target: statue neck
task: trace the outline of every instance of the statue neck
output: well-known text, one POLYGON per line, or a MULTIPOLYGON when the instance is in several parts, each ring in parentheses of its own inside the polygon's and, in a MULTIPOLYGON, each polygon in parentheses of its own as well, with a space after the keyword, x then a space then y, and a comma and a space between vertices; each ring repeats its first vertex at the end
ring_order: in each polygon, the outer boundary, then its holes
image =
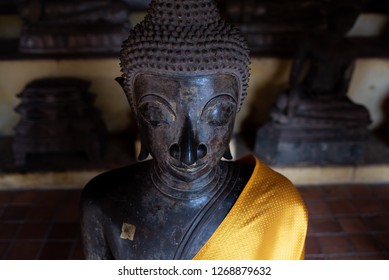
POLYGON ((228 166, 219 164, 214 167, 211 171, 204 175, 194 180, 189 182, 181 180, 175 177, 169 173, 163 171, 154 161, 153 167, 151 173, 151 178, 154 186, 161 192, 165 195, 177 199, 186 200, 190 200, 207 197, 211 198, 224 183, 222 173, 228 173, 228 166))

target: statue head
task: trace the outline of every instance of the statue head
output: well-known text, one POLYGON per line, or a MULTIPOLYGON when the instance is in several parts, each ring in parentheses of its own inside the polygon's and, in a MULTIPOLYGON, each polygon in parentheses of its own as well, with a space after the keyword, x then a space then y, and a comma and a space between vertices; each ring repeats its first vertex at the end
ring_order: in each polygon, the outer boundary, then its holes
POLYGON ((355 23, 363 8, 365 0, 347 0, 339 3, 333 3, 331 2, 327 3, 328 7, 327 8, 327 28, 329 32, 335 35, 342 36, 342 37, 347 35, 347 32, 349 32, 355 23))
POLYGON ((245 97, 249 76, 249 57, 247 45, 238 30, 228 25, 222 20, 214 3, 210 0, 191 0, 185 1, 163 0, 153 0, 145 19, 131 30, 128 39, 124 42, 120 57, 124 89, 141 131, 142 150, 139 159, 143 159, 150 153, 158 164, 176 177, 186 180, 192 180, 212 169, 223 156, 228 157, 228 146, 236 113, 240 108, 245 97))

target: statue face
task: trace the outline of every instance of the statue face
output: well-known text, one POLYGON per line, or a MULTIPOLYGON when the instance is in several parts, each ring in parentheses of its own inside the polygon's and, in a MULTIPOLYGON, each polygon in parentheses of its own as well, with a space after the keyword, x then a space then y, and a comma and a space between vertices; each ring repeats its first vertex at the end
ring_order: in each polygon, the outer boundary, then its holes
POLYGON ((238 104, 238 82, 234 76, 225 74, 201 76, 175 76, 148 74, 141 74, 136 77, 134 86, 135 98, 137 108, 138 122, 141 129, 143 145, 145 145, 156 162, 161 169, 179 179, 186 181, 192 181, 206 174, 212 170, 222 157, 229 143, 238 104))

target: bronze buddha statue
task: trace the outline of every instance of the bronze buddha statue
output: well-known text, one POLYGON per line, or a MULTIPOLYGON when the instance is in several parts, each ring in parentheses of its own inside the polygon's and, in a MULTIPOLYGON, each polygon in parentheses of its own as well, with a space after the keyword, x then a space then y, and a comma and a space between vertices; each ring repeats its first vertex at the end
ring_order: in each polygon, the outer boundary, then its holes
MULTIPOLYGON (((249 181, 253 181, 253 170, 260 167, 252 160, 235 162, 222 160, 232 158, 229 147, 235 116, 245 98, 249 75, 249 54, 245 42, 237 30, 222 20, 214 3, 210 0, 185 1, 163 0, 153 0, 145 20, 131 31, 128 39, 124 42, 120 57, 124 89, 140 129, 141 147, 139 158, 143 162, 106 172, 91 180, 82 193, 82 224, 85 252, 87 259, 182 259, 205 258, 262 258, 256 254, 243 255, 235 254, 207 256, 205 247, 213 246, 209 242, 222 225, 229 228, 224 220, 234 211, 234 216, 244 223, 243 211, 233 210, 243 192, 253 195, 245 188, 249 181), (150 153, 152 160, 145 160, 150 153)), ((287 190, 294 198, 293 215, 298 212, 299 230, 293 232, 298 243, 295 255, 301 257, 306 228, 306 212, 300 197, 287 179, 269 169, 266 173, 277 178, 272 186, 286 185, 287 190)), ((264 207, 274 202, 268 187, 263 187, 267 198, 264 207)), ((246 245, 257 252, 264 239, 256 246, 248 237, 246 245)), ((261 233, 254 230, 259 223, 245 221, 246 225, 251 224, 254 238, 261 233)), ((261 208, 254 206, 254 215, 263 215, 261 208)), ((232 243, 228 250, 235 251, 232 243)), ((250 213, 246 218, 253 220, 250 213)))
POLYGON ((357 50, 351 41, 345 35, 357 18, 359 1, 355 1, 344 6, 343 3, 335 4, 329 3, 327 24, 324 30, 309 30, 306 37, 299 47, 293 60, 290 75, 289 88, 280 94, 271 111, 271 118, 257 130, 255 153, 268 163, 273 165, 316 164, 324 165, 353 164, 363 162, 368 141, 370 118, 368 110, 363 106, 352 101, 347 95, 357 56, 357 50), (266 136, 272 135, 272 140, 268 142, 266 136))
POLYGON ((356 104, 346 97, 357 57, 357 52, 350 40, 345 37, 358 17, 361 1, 356 1, 347 5, 328 5, 328 11, 326 29, 319 32, 315 30, 308 30, 307 35, 298 48, 293 60, 290 76, 290 89, 281 95, 273 115, 274 119, 282 123, 289 122, 309 122, 310 118, 326 124, 336 122, 349 124, 353 123, 365 126, 370 122, 368 111, 362 106, 356 104))

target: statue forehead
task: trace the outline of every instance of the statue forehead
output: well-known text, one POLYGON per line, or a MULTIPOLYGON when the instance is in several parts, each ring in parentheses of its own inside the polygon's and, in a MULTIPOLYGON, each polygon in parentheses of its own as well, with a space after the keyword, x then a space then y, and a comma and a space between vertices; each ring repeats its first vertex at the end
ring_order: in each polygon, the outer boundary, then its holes
POLYGON ((234 99, 238 99, 238 92, 239 88, 237 79, 235 76, 228 74, 193 75, 175 75, 143 73, 136 76, 134 83, 135 95, 140 99, 143 95, 152 94, 169 97, 174 97, 176 96, 185 99, 199 98, 204 97, 210 94, 230 94, 234 99))

